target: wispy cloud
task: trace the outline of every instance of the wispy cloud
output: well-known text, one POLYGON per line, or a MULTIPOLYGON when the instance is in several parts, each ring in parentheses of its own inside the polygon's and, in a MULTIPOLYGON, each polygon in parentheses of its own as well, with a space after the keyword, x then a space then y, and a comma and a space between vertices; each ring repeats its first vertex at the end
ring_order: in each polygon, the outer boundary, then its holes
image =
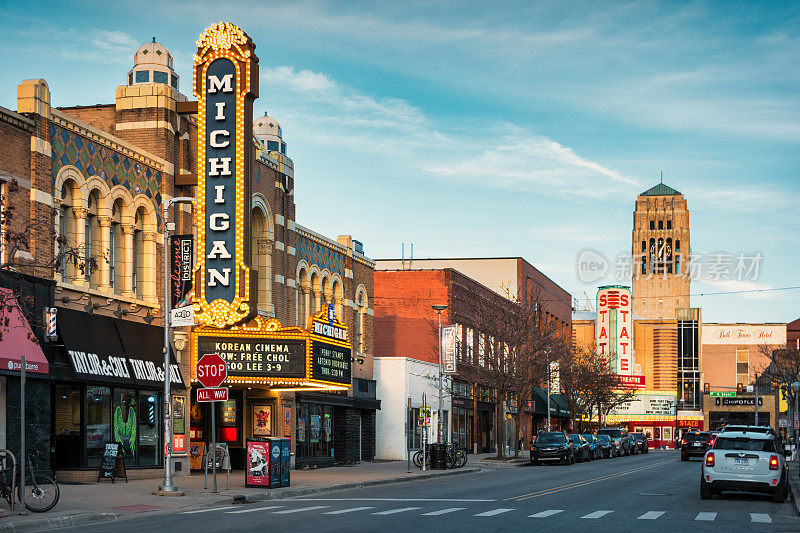
POLYGON ((402 156, 417 176, 458 181, 481 187, 502 187, 510 189, 536 190, 546 195, 590 198, 609 197, 615 190, 639 187, 639 181, 599 162, 586 159, 557 141, 504 121, 483 121, 468 128, 429 117, 424 110, 400 98, 376 98, 339 83, 326 74, 284 66, 266 69, 262 76, 273 95, 284 99, 279 106, 280 120, 287 119, 293 123, 295 134, 313 142, 379 154, 394 159, 402 156))

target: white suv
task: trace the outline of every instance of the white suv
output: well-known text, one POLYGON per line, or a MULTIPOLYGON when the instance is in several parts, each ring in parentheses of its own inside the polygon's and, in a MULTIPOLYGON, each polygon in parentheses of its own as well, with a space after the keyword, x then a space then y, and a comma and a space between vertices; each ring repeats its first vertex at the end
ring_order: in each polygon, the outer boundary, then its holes
POLYGON ((759 432, 739 431, 725 431, 717 436, 713 448, 705 454, 701 473, 700 494, 702 499, 711 499, 714 493, 724 490, 738 490, 770 493, 774 502, 783 502, 787 496, 788 482, 788 468, 779 444, 773 435, 759 432))

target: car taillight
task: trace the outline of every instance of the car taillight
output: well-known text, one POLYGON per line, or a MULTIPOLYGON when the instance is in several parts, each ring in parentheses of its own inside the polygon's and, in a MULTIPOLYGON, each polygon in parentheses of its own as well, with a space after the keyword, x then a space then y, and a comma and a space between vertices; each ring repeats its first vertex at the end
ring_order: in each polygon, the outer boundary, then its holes
POLYGON ((709 446, 713 446, 715 442, 715 439, 711 439, 709 444, 711 445, 709 446))
POLYGON ((772 455, 769 462, 769 469, 772 470, 777 470, 779 469, 779 465, 778 456, 776 455, 772 455))
POLYGON ((705 465, 708 467, 714 467, 715 463, 715 459, 714 454, 713 452, 709 452, 706 457, 705 465))
POLYGON ((681 439, 680 443, 681 445, 685 444, 685 439, 681 439))

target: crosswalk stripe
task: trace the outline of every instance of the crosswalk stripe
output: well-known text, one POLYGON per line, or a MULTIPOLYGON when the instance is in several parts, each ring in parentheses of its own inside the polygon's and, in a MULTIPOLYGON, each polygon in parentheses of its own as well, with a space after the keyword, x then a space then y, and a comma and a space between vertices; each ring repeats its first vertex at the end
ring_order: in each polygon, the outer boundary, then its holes
POLYGON ((658 518, 666 512, 664 511, 649 511, 644 514, 638 517, 638 519, 647 520, 654 520, 658 518))
POLYGON ((358 507, 340 510, 322 513, 326 515, 335 515, 366 510, 375 508, 372 506, 365 506, 363 507, 358 507))
POLYGON ((310 507, 306 507, 302 508, 285 510, 281 511, 277 511, 272 514, 286 514, 295 513, 314 510, 321 509, 329 507, 330 506, 312 506, 310 507))
POLYGON ((284 506, 268 506, 266 507, 249 507, 241 510, 233 511, 228 511, 224 514, 238 514, 245 513, 262 511, 280 508, 284 506))
POLYGON ((599 510, 583 516, 580 518, 591 519, 596 519, 604 516, 613 512, 615 511, 607 510, 599 510))
POLYGON ((755 513, 750 513, 751 521, 752 522, 768 523, 772 523, 771 515, 767 514, 755 513))
POLYGON ((181 514, 193 514, 209 512, 213 511, 217 511, 234 508, 236 506, 225 506, 221 507, 215 507, 197 510, 189 511, 182 512, 181 514))
POLYGON ((545 511, 530 515, 527 517, 534 518, 545 518, 565 511, 563 510, 547 510, 545 511))
POLYGON ((408 511, 420 509, 420 507, 406 507, 404 508, 394 509, 390 510, 372 513, 374 515, 389 515, 408 511))
POLYGON ((476 517, 489 517, 508 512, 513 510, 514 509, 506 508, 500 508, 473 515, 476 517))
POLYGON ((695 519, 697 521, 714 521, 718 513, 714 512, 699 512, 695 519))
POLYGON ((424 513, 420 516, 436 516, 449 513, 458 511, 466 509, 467 508, 455 507, 453 508, 448 508, 430 512, 426 513, 424 513))

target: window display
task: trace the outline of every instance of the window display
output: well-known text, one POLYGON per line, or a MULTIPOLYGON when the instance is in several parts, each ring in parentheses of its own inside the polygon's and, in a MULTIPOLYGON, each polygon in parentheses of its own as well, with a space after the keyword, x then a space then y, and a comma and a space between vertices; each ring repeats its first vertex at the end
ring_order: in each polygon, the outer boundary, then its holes
POLYGON ((136 391, 129 389, 114 389, 113 402, 114 407, 113 414, 113 421, 114 441, 121 443, 123 454, 126 464, 136 464, 137 456, 137 418, 136 391))

